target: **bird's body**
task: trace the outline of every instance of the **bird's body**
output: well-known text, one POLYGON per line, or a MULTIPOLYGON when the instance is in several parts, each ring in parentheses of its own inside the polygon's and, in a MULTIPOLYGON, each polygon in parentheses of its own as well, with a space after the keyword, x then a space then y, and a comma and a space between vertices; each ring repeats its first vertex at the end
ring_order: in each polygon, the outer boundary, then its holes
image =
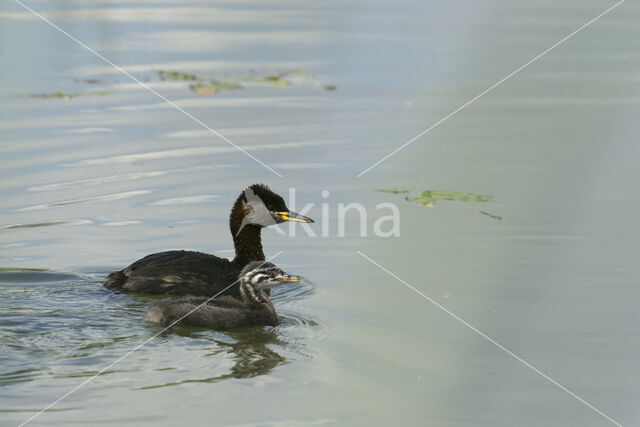
POLYGON ((197 297, 191 296, 177 299, 152 302, 148 308, 145 316, 145 320, 165 326, 179 322, 184 325, 223 330, 244 326, 275 326, 278 322, 278 318, 272 303, 263 291, 281 283, 298 282, 299 278, 287 275, 271 263, 255 261, 248 264, 239 274, 240 292, 242 301, 230 296, 223 296, 215 298, 197 297))
POLYGON ((229 222, 236 254, 235 258, 231 260, 204 253, 191 251, 170 251, 151 254, 139 260, 122 270, 111 273, 104 284, 107 288, 125 292, 178 295, 211 296, 221 292, 231 295, 239 295, 238 285, 229 286, 236 280, 243 267, 252 261, 261 261, 265 260, 261 240, 261 231, 263 227, 286 221, 313 222, 310 218, 289 211, 283 199, 264 185, 256 184, 247 188, 238 198, 232 208, 229 222))
POLYGON ((187 297, 174 301, 161 301, 152 303, 146 313, 145 320, 164 326, 170 325, 183 317, 180 323, 187 326, 204 327, 212 329, 223 330, 244 326, 262 325, 267 326, 276 326, 278 318, 271 302, 261 307, 251 308, 245 303, 230 296, 223 296, 206 303, 207 297, 187 297))
MULTIPOLYGON (((108 276, 105 286, 111 289, 115 289, 125 292, 133 292, 154 294, 211 296, 236 280, 243 265, 239 262, 232 261, 205 253, 190 251, 168 251, 149 255, 135 262, 123 270, 112 273, 108 276)), ((230 293, 235 295, 238 293, 236 285, 230 293)))

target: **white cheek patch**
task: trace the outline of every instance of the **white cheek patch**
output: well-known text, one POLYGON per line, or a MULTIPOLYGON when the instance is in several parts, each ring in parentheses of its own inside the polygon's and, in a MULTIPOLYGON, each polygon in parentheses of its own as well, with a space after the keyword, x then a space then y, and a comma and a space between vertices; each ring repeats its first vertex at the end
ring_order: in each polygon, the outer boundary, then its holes
POLYGON ((256 285, 263 280, 263 278, 267 277, 267 275, 263 274, 257 274, 251 278, 251 282, 254 286, 256 285))
POLYGON ((243 206, 245 215, 242 221, 241 227, 237 233, 238 235, 245 225, 250 224, 258 225, 262 227, 265 227, 277 224, 277 222, 273 217, 271 213, 260 197, 255 194, 251 188, 247 188, 244 193, 247 201, 245 205, 243 206))
POLYGON ((257 202, 254 201, 248 202, 252 209, 251 215, 249 217, 250 223, 265 227, 273 225, 277 223, 268 209, 261 200, 257 202))

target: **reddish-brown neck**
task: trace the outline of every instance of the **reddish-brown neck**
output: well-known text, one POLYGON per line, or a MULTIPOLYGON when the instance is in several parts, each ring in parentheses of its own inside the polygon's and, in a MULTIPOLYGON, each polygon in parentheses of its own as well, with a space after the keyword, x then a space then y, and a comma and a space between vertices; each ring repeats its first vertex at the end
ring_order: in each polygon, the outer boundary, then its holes
POLYGON ((265 259, 261 242, 261 227, 250 224, 246 224, 241 228, 243 219, 245 215, 243 208, 243 201, 241 195, 233 206, 230 217, 230 230, 233 238, 236 255, 233 262, 243 265, 255 260, 261 261, 265 259))

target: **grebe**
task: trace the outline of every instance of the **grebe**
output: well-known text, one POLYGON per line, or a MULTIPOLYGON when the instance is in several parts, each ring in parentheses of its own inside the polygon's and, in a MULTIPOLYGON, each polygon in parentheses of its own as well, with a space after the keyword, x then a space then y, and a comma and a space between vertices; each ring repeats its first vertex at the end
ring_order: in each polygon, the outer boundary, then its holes
POLYGON ((177 299, 154 302, 149 305, 145 317, 146 321, 164 326, 170 325, 179 320, 179 324, 221 330, 247 326, 275 326, 278 322, 278 317, 272 304, 264 291, 279 284, 300 282, 300 277, 288 275, 271 263, 263 261, 252 261, 243 268, 239 276, 239 291, 243 301, 230 296, 223 296, 209 300, 205 297, 186 297, 177 299))
MULTIPOLYGON (((243 267, 252 261, 264 261, 265 257, 262 249, 261 238, 261 229, 267 226, 288 221, 307 223, 314 223, 312 219, 288 210, 283 198, 262 184, 254 184, 243 191, 234 203, 230 216, 230 227, 235 249, 235 258, 231 260, 200 252, 179 250, 151 254, 137 261, 120 271, 114 272, 108 275, 104 287, 124 292, 132 292, 175 295, 212 296, 223 290, 237 279, 243 267)), ((223 293, 231 295, 239 295, 239 286, 236 284, 223 293)))

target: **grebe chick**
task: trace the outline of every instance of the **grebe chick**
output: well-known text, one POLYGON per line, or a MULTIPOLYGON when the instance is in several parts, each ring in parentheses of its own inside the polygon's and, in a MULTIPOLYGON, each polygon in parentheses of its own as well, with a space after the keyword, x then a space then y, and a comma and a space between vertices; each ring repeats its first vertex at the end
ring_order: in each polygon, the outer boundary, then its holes
MULTIPOLYGON (((261 261, 265 259, 261 242, 261 228, 287 221, 306 223, 314 223, 312 219, 289 210, 282 197, 270 190, 266 185, 254 184, 242 192, 235 202, 231 211, 229 222, 235 249, 235 258, 231 260, 204 253, 191 251, 170 251, 151 254, 135 262, 122 270, 111 273, 107 278, 104 287, 125 292, 177 295, 214 296, 236 280, 243 267, 253 260, 261 261)), ((239 295, 239 287, 236 283, 223 294, 239 295)))
POLYGON ((179 324, 221 330, 247 326, 275 326, 278 322, 278 317, 272 304, 264 291, 280 284, 301 282, 299 277, 288 275, 271 263, 262 261, 251 261, 242 271, 239 276, 241 301, 230 296, 223 296, 209 300, 205 297, 188 297, 177 299, 154 302, 150 304, 145 315, 146 321, 164 326, 170 325, 179 320, 179 324))

